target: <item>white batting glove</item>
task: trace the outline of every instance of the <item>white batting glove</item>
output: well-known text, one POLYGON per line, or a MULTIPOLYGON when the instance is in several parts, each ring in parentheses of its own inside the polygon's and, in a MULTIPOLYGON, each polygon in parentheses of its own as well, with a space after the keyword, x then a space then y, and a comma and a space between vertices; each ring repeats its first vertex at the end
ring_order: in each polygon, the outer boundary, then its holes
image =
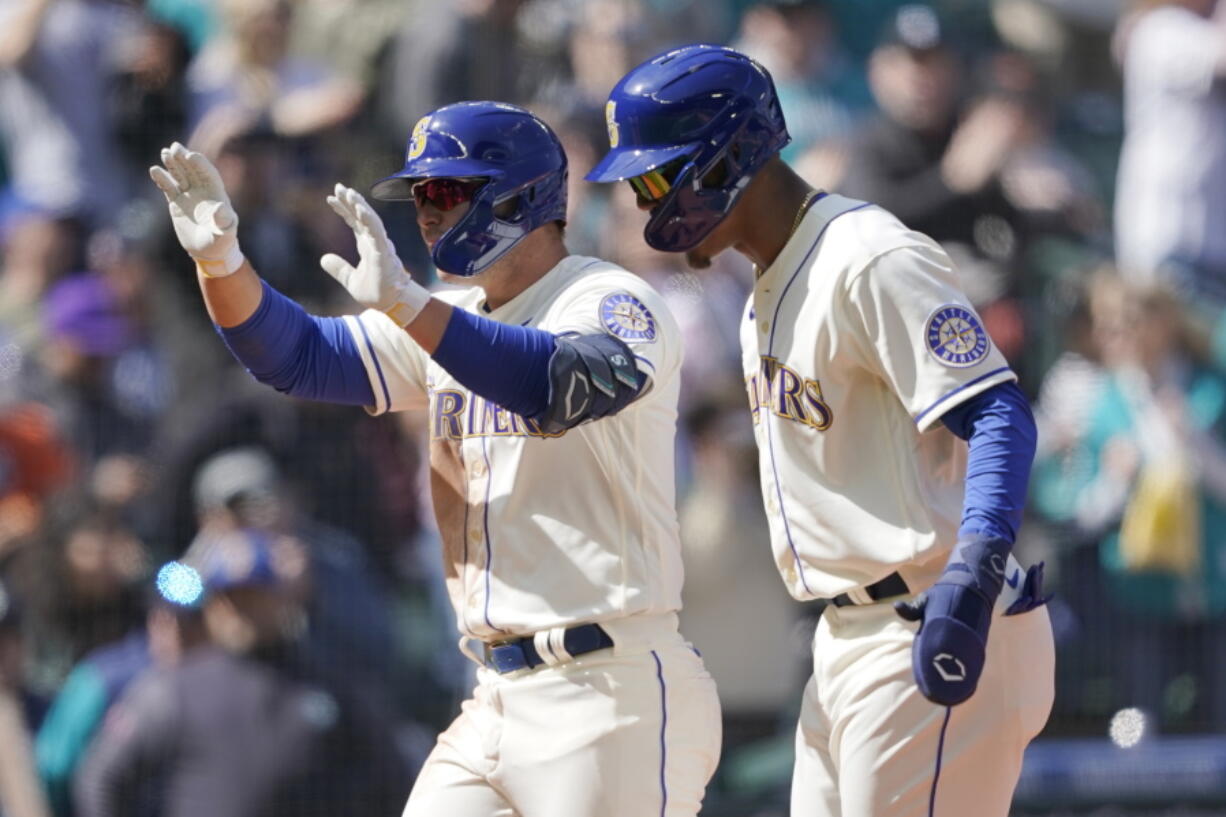
POLYGON ((211 278, 225 277, 233 273, 242 265, 244 258, 238 245, 237 232, 238 219, 217 170, 206 157, 176 142, 161 152, 162 166, 152 166, 149 172, 153 181, 166 196, 175 232, 182 246, 195 261, 202 274, 211 278))
POLYGON ((403 327, 414 320, 431 298, 428 291, 414 281, 404 269, 380 219, 360 193, 339 183, 326 201, 354 232, 360 260, 356 268, 335 254, 324 254, 320 262, 324 270, 346 288, 354 299, 363 305, 383 311, 399 326, 403 327))

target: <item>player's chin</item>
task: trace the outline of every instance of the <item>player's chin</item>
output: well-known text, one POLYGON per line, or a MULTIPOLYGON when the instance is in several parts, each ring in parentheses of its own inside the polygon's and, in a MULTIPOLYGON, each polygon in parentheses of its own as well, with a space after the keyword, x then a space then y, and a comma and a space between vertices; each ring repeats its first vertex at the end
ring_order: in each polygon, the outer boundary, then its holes
POLYGON ((436 269, 436 274, 441 282, 452 285, 466 285, 464 286, 476 285, 477 276, 469 276, 459 275, 440 269, 436 269))
POLYGON ((706 269, 710 267, 714 258, 727 248, 727 242, 722 239, 718 228, 708 235, 697 245, 686 252, 685 256, 688 266, 693 269, 706 269))
POLYGON ((699 247, 685 252, 685 258, 687 265, 692 269, 706 269, 710 267, 712 262, 710 255, 704 252, 699 247))

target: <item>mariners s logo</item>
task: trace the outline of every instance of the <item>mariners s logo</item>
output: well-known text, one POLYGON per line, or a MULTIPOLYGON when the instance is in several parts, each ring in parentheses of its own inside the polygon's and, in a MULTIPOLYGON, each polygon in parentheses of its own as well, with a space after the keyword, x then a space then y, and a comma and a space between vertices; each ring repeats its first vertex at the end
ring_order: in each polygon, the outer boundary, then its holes
POLYGON ((615 119, 616 102, 610 99, 605 106, 605 115, 610 143, 610 147, 616 148, 620 140, 619 127, 615 119))
POLYGON ((956 304, 946 304, 934 311, 927 322, 925 331, 928 350, 942 363, 950 367, 963 368, 975 365, 986 357, 991 347, 990 339, 976 315, 967 307, 956 304))
POLYGON ((607 296, 601 301, 599 312, 602 323, 609 332, 619 337, 629 340, 655 341, 657 334, 657 325, 654 316, 643 303, 628 293, 615 293, 607 296))
POLYGON ((429 116, 420 118, 412 130, 407 156, 407 160, 411 160, 420 156, 425 150, 427 138, 427 133, 426 129, 430 120, 429 116))

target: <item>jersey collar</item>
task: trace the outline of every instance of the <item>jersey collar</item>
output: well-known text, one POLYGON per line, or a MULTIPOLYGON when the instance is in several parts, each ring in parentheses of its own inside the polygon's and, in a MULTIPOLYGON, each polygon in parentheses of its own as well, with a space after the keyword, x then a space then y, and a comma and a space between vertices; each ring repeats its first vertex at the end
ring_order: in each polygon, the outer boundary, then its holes
MULTIPOLYGON (((480 313, 490 318, 506 323, 522 323, 534 317, 534 313, 547 298, 575 273, 597 260, 577 255, 569 255, 561 260, 548 272, 510 300, 492 311, 480 313)), ((483 294, 477 303, 484 304, 483 294)))
POLYGON ((865 202, 829 193, 820 198, 811 205, 775 260, 760 274, 755 283, 755 289, 770 289, 777 283, 786 283, 799 268, 803 264, 831 221, 843 213, 866 206, 865 202))

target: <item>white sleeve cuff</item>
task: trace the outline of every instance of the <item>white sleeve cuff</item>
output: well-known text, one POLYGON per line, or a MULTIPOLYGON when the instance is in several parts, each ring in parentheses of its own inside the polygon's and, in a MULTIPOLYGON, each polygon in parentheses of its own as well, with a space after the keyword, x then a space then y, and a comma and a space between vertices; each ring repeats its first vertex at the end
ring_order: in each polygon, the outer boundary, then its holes
POLYGON ((353 338, 369 378, 375 399, 374 405, 365 407, 366 411, 373 416, 381 415, 390 409, 390 394, 385 375, 367 331, 359 316, 347 315, 343 319, 353 338))

